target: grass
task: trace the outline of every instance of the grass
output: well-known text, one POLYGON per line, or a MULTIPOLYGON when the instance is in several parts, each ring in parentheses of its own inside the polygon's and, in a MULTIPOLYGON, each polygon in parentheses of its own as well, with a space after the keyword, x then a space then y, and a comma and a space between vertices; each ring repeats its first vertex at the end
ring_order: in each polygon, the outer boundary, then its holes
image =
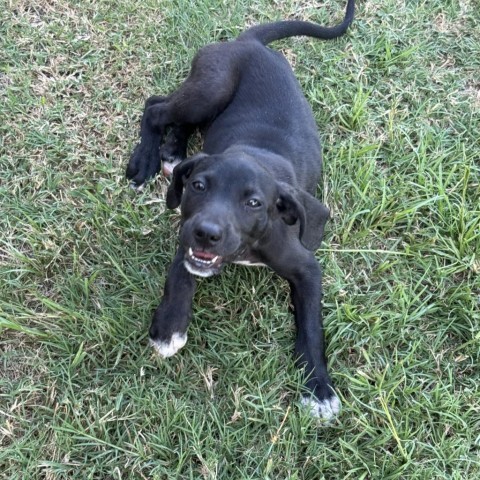
POLYGON ((292 38, 274 45, 288 56, 316 115, 324 146, 324 177, 318 193, 335 213, 318 258, 324 269, 324 310, 331 370, 344 406, 339 419, 330 426, 319 425, 297 406, 302 380, 292 364, 293 328, 286 284, 267 270, 228 266, 221 277, 199 281, 188 345, 177 356, 164 362, 154 356, 147 343, 147 329, 175 249, 178 212, 165 211, 165 179, 159 178, 138 195, 129 189, 123 173, 137 134, 143 101, 147 96, 171 91, 187 74, 190 60, 199 47, 213 40, 234 38, 246 25, 282 18, 304 18, 326 23, 340 19, 344 1, 304 2, 153 0, 85 1, 6 0, 0 10, 0 206, 0 371, 0 477, 7 479, 43 478, 48 479, 475 479, 480 477, 480 253, 480 12, 476 0, 359 2, 356 24, 343 39, 331 42, 292 38))

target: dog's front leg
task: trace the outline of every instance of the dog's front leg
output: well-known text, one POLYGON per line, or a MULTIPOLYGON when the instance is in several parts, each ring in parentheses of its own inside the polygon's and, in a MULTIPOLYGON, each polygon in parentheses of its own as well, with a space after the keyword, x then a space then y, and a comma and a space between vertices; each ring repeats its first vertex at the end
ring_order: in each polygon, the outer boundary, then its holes
POLYGON ((334 391, 332 382, 328 373, 325 353, 323 325, 321 311, 321 270, 313 253, 298 245, 297 248, 292 248, 287 254, 279 255, 273 262, 269 262, 274 270, 289 281, 297 331, 295 350, 297 365, 304 370, 307 377, 306 385, 313 395, 304 395, 301 402, 310 408, 313 415, 328 420, 335 416, 340 410, 340 402, 334 391))
POLYGON ((192 300, 194 295, 196 283, 194 277, 184 268, 184 251, 180 247, 169 269, 164 290, 164 295, 160 304, 154 314, 149 332, 151 342, 158 354, 162 357, 169 357, 173 355, 184 346, 187 340, 187 331, 192 313, 192 300))
POLYGON ((295 319, 297 330, 295 350, 297 361, 300 367, 305 367, 305 373, 307 377, 306 386, 313 393, 313 397, 303 396, 302 403, 310 408, 313 415, 329 420, 340 412, 340 402, 334 391, 332 382, 328 373, 325 351, 324 332, 321 309, 321 269, 314 258, 300 276, 290 282, 292 296, 295 312, 295 319))

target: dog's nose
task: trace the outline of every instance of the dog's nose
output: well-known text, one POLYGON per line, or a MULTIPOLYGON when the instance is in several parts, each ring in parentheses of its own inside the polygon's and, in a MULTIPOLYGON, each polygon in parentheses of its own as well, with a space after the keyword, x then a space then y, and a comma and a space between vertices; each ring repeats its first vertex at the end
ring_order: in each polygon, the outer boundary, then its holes
POLYGON ((205 221, 200 223, 195 227, 194 232, 195 239, 200 243, 206 246, 212 246, 218 243, 222 239, 223 233, 222 228, 217 224, 209 221, 205 221))

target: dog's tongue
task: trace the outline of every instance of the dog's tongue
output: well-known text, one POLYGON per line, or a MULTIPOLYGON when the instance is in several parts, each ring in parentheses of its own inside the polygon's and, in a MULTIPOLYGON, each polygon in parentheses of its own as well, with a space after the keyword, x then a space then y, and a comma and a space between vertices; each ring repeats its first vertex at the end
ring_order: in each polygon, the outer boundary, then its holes
POLYGON ((207 252, 201 251, 194 251, 193 254, 196 257, 203 260, 209 261, 216 257, 214 256, 216 255, 207 252))

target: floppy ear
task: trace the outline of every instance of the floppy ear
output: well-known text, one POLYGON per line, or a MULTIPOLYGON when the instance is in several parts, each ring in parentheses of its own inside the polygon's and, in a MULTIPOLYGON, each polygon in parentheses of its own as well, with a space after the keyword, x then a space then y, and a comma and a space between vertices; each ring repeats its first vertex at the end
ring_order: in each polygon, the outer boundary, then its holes
POLYGON ((167 191, 166 204, 169 209, 174 209, 180 205, 185 181, 191 173, 197 161, 200 160, 208 156, 202 152, 191 157, 180 162, 173 170, 172 179, 167 191))
POLYGON ((308 249, 313 251, 320 247, 323 236, 324 228, 330 213, 329 209, 313 196, 303 190, 294 188, 288 184, 280 183, 279 188, 280 193, 277 203, 277 208, 283 221, 288 225, 292 225, 299 221, 299 238, 303 245, 308 249))

